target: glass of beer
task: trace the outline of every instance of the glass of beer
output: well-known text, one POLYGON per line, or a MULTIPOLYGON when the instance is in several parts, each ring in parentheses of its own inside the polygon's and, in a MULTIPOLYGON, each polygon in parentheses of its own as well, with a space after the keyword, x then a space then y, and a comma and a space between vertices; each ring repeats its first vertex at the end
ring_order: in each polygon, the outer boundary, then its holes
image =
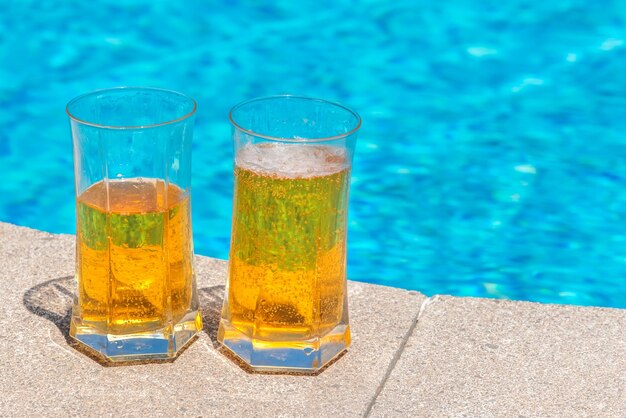
POLYGON ((234 175, 235 179, 232 228, 228 282, 218 336, 219 343, 255 371, 279 371, 314 373, 343 352, 350 345, 346 281, 346 245, 348 198, 351 168, 357 133, 362 121, 357 113, 341 105, 321 100, 294 96, 275 96, 247 101, 234 107, 230 114, 235 152, 234 175))
POLYGON ((76 276, 78 290, 71 317, 70 336, 112 361, 173 358, 180 350, 202 327, 195 284, 190 200, 191 170, 191 146, 196 104, 193 99, 176 92, 158 89, 122 87, 97 91, 80 96, 69 102, 66 110, 70 118, 74 152, 76 195, 76 276))

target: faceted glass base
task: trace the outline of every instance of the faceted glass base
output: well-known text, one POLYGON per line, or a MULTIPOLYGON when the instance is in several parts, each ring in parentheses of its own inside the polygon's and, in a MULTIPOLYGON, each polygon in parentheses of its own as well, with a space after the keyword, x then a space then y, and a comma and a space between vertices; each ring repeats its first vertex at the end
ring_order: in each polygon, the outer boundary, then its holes
POLYGON ((70 336, 82 344, 106 357, 109 361, 116 362, 132 361, 154 359, 171 359, 176 357, 178 353, 202 328, 202 322, 200 313, 196 311, 188 314, 175 324, 159 329, 122 335, 117 335, 102 333, 101 328, 82 320, 78 317, 73 315, 70 327, 70 336))
POLYGON ((290 372, 312 374, 317 372, 348 348, 351 342, 349 325, 340 324, 328 333, 319 337, 306 340, 284 341, 271 341, 251 338, 233 326, 222 317, 218 332, 218 341, 236 357, 242 361, 254 371, 261 372, 290 372))

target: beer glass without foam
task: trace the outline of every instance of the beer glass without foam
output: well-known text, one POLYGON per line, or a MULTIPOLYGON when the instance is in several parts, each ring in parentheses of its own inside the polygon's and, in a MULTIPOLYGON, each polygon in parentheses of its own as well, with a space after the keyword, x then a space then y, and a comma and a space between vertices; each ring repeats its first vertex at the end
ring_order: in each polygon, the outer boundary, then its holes
POLYGON ((81 95, 68 103, 67 112, 70 117, 74 149, 77 224, 76 237, 76 276, 78 290, 72 313, 70 336, 113 361, 172 358, 202 327, 195 284, 190 201, 191 165, 191 144, 196 103, 190 98, 177 92, 147 88, 114 88, 81 95))

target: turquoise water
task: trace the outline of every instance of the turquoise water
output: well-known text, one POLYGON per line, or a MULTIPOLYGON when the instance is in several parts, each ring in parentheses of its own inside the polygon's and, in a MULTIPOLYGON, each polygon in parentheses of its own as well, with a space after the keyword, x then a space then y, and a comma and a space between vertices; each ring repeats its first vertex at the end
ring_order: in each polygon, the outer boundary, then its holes
POLYGON ((309 95, 341 102, 357 110, 363 118, 354 169, 350 207, 349 278, 436 293, 626 308, 626 2, 617 1, 392 1, 383 0, 294 2, 214 1, 133 1, 125 8, 114 2, 0 1, 0 202, 0 220, 54 232, 74 233, 73 172, 70 133, 63 106, 77 94, 116 85, 144 85, 174 89, 192 95, 199 103, 193 159, 193 217, 196 253, 226 259, 229 245, 232 178, 232 151, 227 114, 233 104, 252 97, 282 93, 309 95))

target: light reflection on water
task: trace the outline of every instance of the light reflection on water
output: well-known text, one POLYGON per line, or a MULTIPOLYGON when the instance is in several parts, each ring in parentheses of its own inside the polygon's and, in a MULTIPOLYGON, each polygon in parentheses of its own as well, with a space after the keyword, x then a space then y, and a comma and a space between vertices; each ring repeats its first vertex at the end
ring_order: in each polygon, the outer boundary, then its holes
POLYGON ((432 293, 497 297, 561 303, 626 307, 626 198, 622 188, 626 178, 626 31, 626 3, 618 1, 488 2, 479 8, 473 1, 427 2, 373 0, 355 8, 351 2, 212 2, 131 2, 127 8, 108 1, 95 8, 88 3, 16 2, 0 0, 0 175, 0 220, 56 232, 74 232, 73 176, 69 128, 63 109, 69 99, 88 90, 119 85, 148 85, 179 90, 196 98, 199 105, 194 151, 193 205, 196 252, 225 259, 228 252, 232 181, 232 153, 227 113, 231 105, 251 97, 289 92, 340 101, 360 112, 364 120, 356 155, 351 202, 349 242, 349 277, 432 293))

